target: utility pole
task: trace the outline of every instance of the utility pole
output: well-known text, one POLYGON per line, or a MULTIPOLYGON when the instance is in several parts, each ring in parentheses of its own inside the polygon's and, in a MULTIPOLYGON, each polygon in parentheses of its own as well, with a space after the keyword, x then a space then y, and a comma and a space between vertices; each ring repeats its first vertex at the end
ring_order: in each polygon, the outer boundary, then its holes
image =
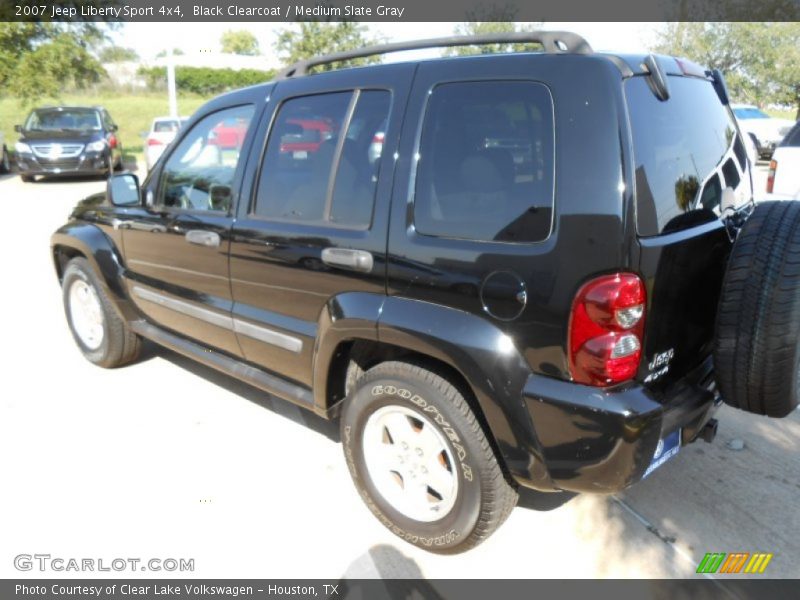
POLYGON ((167 81, 170 117, 178 118, 178 113, 176 93, 175 74, 175 69, 173 51, 170 46, 167 50, 167 81))

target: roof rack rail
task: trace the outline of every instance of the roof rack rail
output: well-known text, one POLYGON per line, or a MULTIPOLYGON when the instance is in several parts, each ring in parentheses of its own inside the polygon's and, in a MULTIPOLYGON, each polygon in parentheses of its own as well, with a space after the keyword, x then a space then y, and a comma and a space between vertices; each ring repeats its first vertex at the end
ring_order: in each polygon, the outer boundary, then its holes
POLYGON ((278 74, 277 79, 284 79, 306 75, 310 68, 324 64, 389 53, 430 48, 494 44, 499 43, 540 43, 548 54, 592 54, 592 48, 584 38, 577 34, 566 31, 531 31, 482 34, 469 36, 456 36, 374 45, 355 50, 339 52, 299 61, 288 67, 278 74))

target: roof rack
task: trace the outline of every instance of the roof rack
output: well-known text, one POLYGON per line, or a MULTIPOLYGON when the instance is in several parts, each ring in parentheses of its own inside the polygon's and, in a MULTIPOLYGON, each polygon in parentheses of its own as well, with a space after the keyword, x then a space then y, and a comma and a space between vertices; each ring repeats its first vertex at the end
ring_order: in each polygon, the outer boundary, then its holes
POLYGON ((374 45, 355 50, 339 52, 299 61, 279 73, 276 79, 284 79, 306 75, 310 68, 324 64, 389 53, 430 48, 494 44, 499 43, 540 43, 548 54, 592 54, 592 48, 584 38, 577 34, 565 31, 531 31, 523 32, 492 33, 467 36, 454 36, 421 40, 374 45))

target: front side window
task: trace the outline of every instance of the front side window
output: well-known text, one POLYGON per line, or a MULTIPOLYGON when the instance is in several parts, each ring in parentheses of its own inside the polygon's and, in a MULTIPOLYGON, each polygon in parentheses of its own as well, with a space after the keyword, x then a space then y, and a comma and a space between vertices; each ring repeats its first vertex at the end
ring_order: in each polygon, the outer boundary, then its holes
POLYGON ((230 210, 232 201, 232 188, 235 174, 240 158, 240 152, 254 112, 253 106, 242 106, 214 113, 200 120, 181 141, 169 158, 162 171, 158 202, 163 207, 189 210, 220 211, 226 212, 230 210))
POLYGON ((514 242, 533 242, 545 240, 550 233, 553 205, 554 136, 551 97, 546 87, 538 83, 513 81, 452 82, 437 86, 431 94, 422 130, 415 187, 414 224, 417 232, 425 235, 481 241, 514 242))
POLYGON ((390 109, 391 93, 383 90, 362 90, 354 92, 341 92, 294 98, 282 103, 273 125, 261 170, 254 213, 264 218, 362 229, 370 227, 385 129, 390 109))

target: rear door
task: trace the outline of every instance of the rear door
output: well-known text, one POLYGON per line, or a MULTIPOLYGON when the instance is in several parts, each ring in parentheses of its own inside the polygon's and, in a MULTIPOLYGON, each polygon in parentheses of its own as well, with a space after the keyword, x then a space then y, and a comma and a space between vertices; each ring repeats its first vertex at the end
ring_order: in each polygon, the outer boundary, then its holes
POLYGON ((279 82, 270 99, 271 119, 266 119, 257 139, 268 139, 265 148, 253 151, 245 179, 251 183, 233 228, 230 261, 234 325, 246 360, 310 386, 312 381, 312 361, 318 321, 327 303, 336 296, 350 291, 385 295, 385 258, 390 194, 396 148, 403 111, 414 70, 413 65, 393 65, 375 69, 355 69, 279 82))
POLYGON ((633 175, 636 201, 634 214, 640 253, 640 270, 645 279, 648 296, 644 355, 638 378, 656 387, 674 382, 702 363, 712 352, 715 321, 721 286, 732 242, 720 217, 727 212, 726 206, 740 206, 752 200, 751 172, 744 145, 730 111, 722 105, 710 81, 700 77, 669 75, 669 100, 659 101, 648 84, 647 76, 632 77, 624 83, 633 145, 633 175))

